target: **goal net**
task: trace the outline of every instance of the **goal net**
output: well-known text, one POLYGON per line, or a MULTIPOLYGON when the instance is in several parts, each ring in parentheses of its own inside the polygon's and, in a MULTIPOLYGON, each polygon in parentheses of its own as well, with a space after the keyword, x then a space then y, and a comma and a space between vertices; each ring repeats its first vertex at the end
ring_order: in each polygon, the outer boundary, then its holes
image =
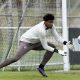
MULTIPOLYGON (((55 23, 57 27, 57 31, 62 35, 62 21, 61 23, 62 17, 62 5, 61 7, 62 0, 0 0, 0 62, 4 61, 7 58, 13 57, 16 53, 16 49, 18 48, 19 43, 19 39, 20 37, 23 33, 34 25, 38 23, 43 20, 42 19, 43 15, 47 13, 51 13, 55 15, 56 18, 55 23)), ((23 69, 33 69, 38 65, 39 65, 42 59, 45 52, 46 51, 36 51, 36 52, 32 50, 32 51, 29 52, 18 61, 6 67, 7 68, 17 68, 18 70, 23 69)), ((54 55, 47 64, 48 66, 45 67, 48 69, 63 69, 63 57, 60 55, 55 53, 54 55)), ((47 36, 49 41, 53 42, 59 49, 62 49, 62 45, 61 47, 60 43, 56 42, 56 41, 49 32, 49 35, 47 36)))

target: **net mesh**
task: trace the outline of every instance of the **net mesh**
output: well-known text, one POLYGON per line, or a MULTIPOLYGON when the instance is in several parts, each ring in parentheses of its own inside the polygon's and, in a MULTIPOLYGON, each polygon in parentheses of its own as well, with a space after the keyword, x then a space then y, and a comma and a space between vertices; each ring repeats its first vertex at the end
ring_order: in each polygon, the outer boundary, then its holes
MULTIPOLYGON (((42 19, 43 15, 47 13, 51 13, 55 15, 56 17, 55 24, 60 27, 62 25, 61 22, 61 0, 44 0, 46 1, 42 0, 0 0, 0 8, 1 6, 0 11, 0 45, 1 43, 0 48, 0 61, 2 61, 7 58, 12 57, 16 54, 16 49, 17 49, 19 44, 18 42, 21 35, 27 30, 34 25, 38 23, 43 20, 42 19), (29 1, 28 7, 27 5, 26 11, 24 15, 23 21, 22 22, 20 26, 20 21, 23 14, 24 8, 25 10, 26 3, 28 3, 29 1), (21 28, 18 31, 17 37, 15 38, 14 39, 17 30, 18 28, 19 27, 21 28)), ((10 65, 11 66, 19 67, 21 66, 23 67, 28 66, 30 67, 26 67, 30 69, 31 69, 33 65, 34 66, 38 65, 41 61, 43 57, 44 53, 45 52, 38 52, 40 51, 34 52, 36 51, 31 51, 27 54, 17 62, 10 65)), ((52 65, 63 64, 63 59, 60 55, 56 54, 54 54, 54 55, 48 63, 47 65, 52 65)), ((54 42, 55 44, 59 49, 63 47, 59 45, 60 44, 56 42, 50 33, 49 33, 48 37, 49 41, 54 42)), ((58 32, 62 35, 62 30, 61 28, 57 28, 58 32)), ((57 67, 60 69, 60 66, 57 67)))

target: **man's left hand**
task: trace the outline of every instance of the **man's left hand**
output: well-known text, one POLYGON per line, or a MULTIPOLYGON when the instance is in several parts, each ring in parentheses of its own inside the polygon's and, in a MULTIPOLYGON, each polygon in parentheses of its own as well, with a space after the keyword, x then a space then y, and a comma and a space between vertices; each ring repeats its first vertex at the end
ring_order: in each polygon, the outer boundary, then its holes
POLYGON ((68 41, 66 44, 66 45, 69 49, 73 49, 74 47, 72 43, 71 45, 71 41, 68 41))

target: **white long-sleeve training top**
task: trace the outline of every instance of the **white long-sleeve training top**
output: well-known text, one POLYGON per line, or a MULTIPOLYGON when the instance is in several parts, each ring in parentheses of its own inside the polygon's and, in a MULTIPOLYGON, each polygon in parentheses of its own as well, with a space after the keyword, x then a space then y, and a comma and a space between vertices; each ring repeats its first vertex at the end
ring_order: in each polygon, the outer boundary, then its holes
MULTIPOLYGON (((41 42, 42 45, 45 50, 52 51, 53 53, 54 49, 55 48, 53 48, 49 46, 48 47, 47 41, 47 37, 46 39, 47 32, 46 27, 44 23, 44 21, 43 21, 38 24, 34 26, 23 34, 20 39, 20 41, 31 43, 34 43, 32 44, 36 43, 41 42)), ((55 25, 53 24, 53 27, 51 29, 52 33, 56 40, 62 43, 63 43, 64 39, 63 41, 63 38, 61 38, 56 30, 55 26, 54 28, 55 25)))

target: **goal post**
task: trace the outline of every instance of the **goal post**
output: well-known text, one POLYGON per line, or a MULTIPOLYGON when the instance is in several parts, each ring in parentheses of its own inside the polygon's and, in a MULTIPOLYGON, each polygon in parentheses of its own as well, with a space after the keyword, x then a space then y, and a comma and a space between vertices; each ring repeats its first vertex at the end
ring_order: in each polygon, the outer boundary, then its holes
MULTIPOLYGON (((68 32, 67 19, 67 0, 62 0, 62 22, 63 32, 63 36, 64 40, 68 41, 68 32)), ((67 47, 68 46, 63 46, 63 48, 64 52, 68 55, 63 57, 64 65, 64 71, 69 71, 70 69, 69 56, 69 51, 67 47)))

